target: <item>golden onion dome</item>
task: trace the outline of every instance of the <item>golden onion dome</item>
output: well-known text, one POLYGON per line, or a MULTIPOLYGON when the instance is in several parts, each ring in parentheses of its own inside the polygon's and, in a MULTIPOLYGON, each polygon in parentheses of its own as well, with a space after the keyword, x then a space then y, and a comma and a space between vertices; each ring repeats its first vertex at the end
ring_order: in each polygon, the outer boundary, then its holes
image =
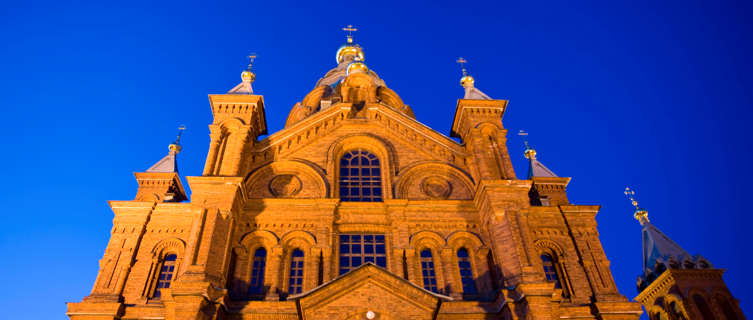
POLYGON ((460 83, 463 87, 474 86, 475 81, 473 77, 469 75, 465 75, 460 79, 460 83))
POLYGON ((337 51, 336 56, 337 63, 339 64, 345 61, 349 57, 354 60, 358 59, 362 61, 364 60, 364 54, 362 48, 356 44, 348 43, 339 48, 337 51))
POLYGON ((255 74, 252 72, 248 70, 246 70, 242 72, 241 77, 244 82, 249 81, 253 82, 255 79, 255 74))
MULTIPOLYGON (((536 151, 534 149, 530 148, 526 148, 524 152, 524 156, 528 159, 535 159, 536 155, 536 151)), ((472 82, 472 77, 471 80, 472 82)))
POLYGON ((169 151, 173 152, 178 153, 182 150, 182 146, 179 144, 173 143, 169 145, 169 151))
POLYGON ((368 73, 368 67, 362 62, 358 60, 355 61, 350 63, 347 67, 346 71, 346 75, 349 75, 355 73, 368 73))

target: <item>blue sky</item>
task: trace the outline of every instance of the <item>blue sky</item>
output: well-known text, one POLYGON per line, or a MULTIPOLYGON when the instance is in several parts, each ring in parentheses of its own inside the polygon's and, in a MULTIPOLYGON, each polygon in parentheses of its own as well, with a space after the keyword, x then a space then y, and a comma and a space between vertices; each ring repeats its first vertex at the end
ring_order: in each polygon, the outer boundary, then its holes
POLYGON ((280 130, 291 107, 309 92, 318 78, 335 65, 334 54, 345 38, 340 28, 350 23, 359 28, 355 40, 365 48, 366 61, 413 109, 419 121, 448 135, 457 99, 462 95, 456 58, 463 55, 478 87, 492 97, 511 101, 503 122, 510 132, 508 145, 519 176, 525 175, 522 141, 513 133, 525 129, 542 162, 559 175, 573 177, 568 192, 573 203, 603 205, 597 218, 604 248, 620 291, 631 299, 636 295, 635 280, 641 268, 640 229, 622 192, 626 185, 633 187, 653 222, 689 252, 703 254, 717 267, 726 269, 725 280, 749 316, 753 313, 753 279, 744 267, 749 266, 744 229, 753 222, 748 212, 749 182, 753 177, 750 123, 753 119, 753 33, 751 1, 509 2, 345 2, 289 3, 276 1, 119 3, 105 2, 25 1, 2 4, 0 12, 0 75, 0 105, 4 114, 0 196, 5 224, 0 235, 0 280, 5 288, 0 305, 9 319, 34 309, 39 319, 64 319, 65 301, 79 301, 90 292, 110 232, 112 213, 105 200, 131 200, 137 191, 133 171, 143 171, 165 155, 179 124, 187 125, 180 160, 181 175, 200 175, 206 154, 211 115, 206 94, 224 93, 238 83, 249 52, 257 52, 255 92, 264 95, 269 132, 280 130))

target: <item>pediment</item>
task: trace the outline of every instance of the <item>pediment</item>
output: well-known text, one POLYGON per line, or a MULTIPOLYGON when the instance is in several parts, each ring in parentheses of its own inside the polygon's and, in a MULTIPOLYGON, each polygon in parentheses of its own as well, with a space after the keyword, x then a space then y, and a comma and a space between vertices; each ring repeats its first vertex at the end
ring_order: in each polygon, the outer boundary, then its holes
POLYGON ((289 297, 288 300, 295 300, 298 306, 301 319, 366 319, 370 311, 374 319, 431 319, 436 312, 442 301, 448 301, 452 298, 430 292, 371 263, 367 263, 339 277, 308 292, 289 297))
POLYGON ((467 171, 467 166, 465 162, 467 155, 465 148, 454 140, 387 106, 380 104, 367 104, 358 111, 351 104, 342 103, 332 106, 273 134, 255 144, 255 149, 251 152, 249 169, 256 168, 265 163, 282 159, 290 159, 297 158, 310 159, 305 155, 314 152, 323 152, 321 142, 332 142, 340 136, 357 133, 378 135, 394 144, 408 145, 412 153, 420 154, 421 161, 440 161, 467 171))

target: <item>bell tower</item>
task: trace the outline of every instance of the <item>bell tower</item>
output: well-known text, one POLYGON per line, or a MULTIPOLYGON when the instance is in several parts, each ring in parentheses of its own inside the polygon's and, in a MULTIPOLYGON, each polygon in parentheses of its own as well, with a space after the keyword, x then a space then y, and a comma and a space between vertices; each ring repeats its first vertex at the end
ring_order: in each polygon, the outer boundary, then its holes
POLYGON ((635 300, 643 304, 650 319, 654 320, 665 319, 723 319, 730 320, 745 319, 739 304, 727 287, 722 277, 724 270, 713 267, 711 263, 700 255, 692 256, 650 222, 646 210, 638 206, 633 189, 626 188, 625 193, 635 208, 634 216, 639 222, 642 228, 643 254, 643 270, 637 281, 637 289, 639 293, 635 300))

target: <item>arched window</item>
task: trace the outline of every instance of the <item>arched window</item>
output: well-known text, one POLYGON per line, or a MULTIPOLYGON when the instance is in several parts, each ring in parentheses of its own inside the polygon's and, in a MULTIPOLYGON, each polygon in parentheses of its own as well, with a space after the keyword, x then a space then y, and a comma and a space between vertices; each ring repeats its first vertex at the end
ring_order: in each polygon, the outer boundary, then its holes
POLYGON ((254 296, 258 296, 264 294, 264 281, 265 271, 266 257, 267 251, 263 248, 258 248, 255 252, 253 257, 251 275, 251 280, 249 284, 249 295, 254 296))
POLYGON ((735 320, 739 319, 738 315, 737 314, 731 305, 729 300, 721 296, 717 296, 716 298, 717 306, 718 304, 721 308, 727 320, 735 320))
POLYGON ((297 294, 302 292, 303 282, 303 277, 304 255, 303 251, 296 249, 291 253, 291 260, 289 278, 289 283, 288 294, 297 294))
POLYGON ((420 259, 422 271, 423 281, 423 285, 425 289, 434 292, 438 292, 438 290, 435 271, 433 259, 431 250, 425 249, 420 252, 420 259))
POLYGON ((341 201, 353 201, 376 202, 382 201, 381 169, 379 159, 374 155, 362 149, 357 149, 346 153, 342 157, 340 161, 339 192, 341 201))
POLYGON ((693 297, 694 302, 696 306, 700 312, 704 320, 715 320, 715 318, 712 313, 706 301, 702 296, 698 294, 694 294, 693 297))
POLYGON ((161 264, 160 270, 158 274, 157 282, 152 298, 161 298, 161 289, 170 287, 174 274, 177 257, 178 256, 174 254, 170 254, 165 256, 161 264))
POLYGON ((554 285, 555 289, 562 289, 562 286, 558 272, 559 273, 557 266, 553 258, 548 254, 543 254, 540 256, 542 261, 544 271, 547 281, 554 282, 555 286, 554 285))
POLYGON ((471 267, 471 263, 470 258, 468 251, 464 248, 460 248, 457 252, 458 262, 459 271, 463 288, 463 295, 473 295, 477 294, 477 291, 471 267))

